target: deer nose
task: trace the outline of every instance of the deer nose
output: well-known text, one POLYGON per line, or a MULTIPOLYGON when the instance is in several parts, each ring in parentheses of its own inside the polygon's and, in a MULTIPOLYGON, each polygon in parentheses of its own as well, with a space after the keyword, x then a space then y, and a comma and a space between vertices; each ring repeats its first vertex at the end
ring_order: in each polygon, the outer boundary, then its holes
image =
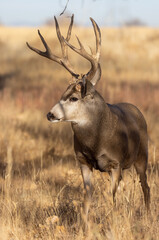
POLYGON ((53 113, 49 112, 47 115, 47 118, 49 121, 54 119, 55 117, 53 113))

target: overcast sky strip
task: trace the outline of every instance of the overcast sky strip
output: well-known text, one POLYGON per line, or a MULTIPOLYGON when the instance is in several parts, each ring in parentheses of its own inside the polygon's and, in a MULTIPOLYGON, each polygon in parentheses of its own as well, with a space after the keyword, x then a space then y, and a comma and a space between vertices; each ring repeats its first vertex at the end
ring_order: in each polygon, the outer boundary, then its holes
MULTIPOLYGON (((149 26, 158 27, 159 25, 159 0, 69 0, 67 10, 70 14, 74 13, 76 22, 80 24, 87 25, 89 24, 89 17, 92 17, 101 25, 119 26, 124 22, 130 19, 138 19, 144 22, 149 26)), ((21 26, 26 25, 33 26, 37 26, 43 24, 46 20, 51 18, 55 15, 58 16, 63 10, 68 0, 0 0, 0 20, 3 24, 11 26, 15 26, 16 25, 21 26)))

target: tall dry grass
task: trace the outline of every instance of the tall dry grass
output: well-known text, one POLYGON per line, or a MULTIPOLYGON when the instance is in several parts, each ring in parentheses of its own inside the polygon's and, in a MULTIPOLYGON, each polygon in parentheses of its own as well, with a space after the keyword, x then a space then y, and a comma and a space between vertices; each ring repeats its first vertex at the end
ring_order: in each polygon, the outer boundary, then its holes
MULTIPOLYGON (((78 164, 74 157, 72 141, 72 132, 69 123, 51 124, 46 120, 46 114, 59 98, 66 87, 70 76, 59 65, 35 55, 27 49, 25 42, 29 41, 32 45, 43 48, 34 28, 8 28, 0 27, 0 239, 4 240, 61 239, 86 239, 82 230, 80 214, 83 198, 83 184, 78 164)), ((118 102, 130 102, 138 106, 144 114, 148 123, 149 141, 149 154, 148 181, 151 191, 151 215, 147 217, 143 201, 143 196, 138 177, 133 168, 124 172, 124 176, 117 193, 116 205, 112 206, 112 198, 108 195, 110 184, 109 175, 94 171, 94 186, 92 203, 90 213, 90 223, 91 233, 89 233, 88 239, 132 240, 136 239, 155 240, 159 239, 159 141, 159 62, 159 30, 147 28, 122 28, 120 29, 102 29, 102 52, 101 56, 102 74, 102 79, 97 87, 107 102, 113 103, 118 102)), ((72 37, 72 43, 76 44, 74 35, 78 33, 81 40, 87 45, 94 46, 94 37, 92 29, 75 28, 72 37)), ((56 54, 60 54, 59 45, 57 41, 54 29, 43 27, 41 31, 56 54)), ((71 61, 78 72, 86 72, 89 68, 89 64, 79 56, 69 51, 71 61)), ((66 29, 62 28, 62 32, 66 33, 66 29)))

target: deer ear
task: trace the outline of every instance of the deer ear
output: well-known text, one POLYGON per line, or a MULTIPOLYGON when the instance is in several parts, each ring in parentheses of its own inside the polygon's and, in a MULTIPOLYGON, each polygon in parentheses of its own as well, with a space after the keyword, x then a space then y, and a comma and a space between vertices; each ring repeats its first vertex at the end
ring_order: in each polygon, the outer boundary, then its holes
POLYGON ((87 82, 85 78, 83 78, 83 80, 81 84, 81 97, 84 98, 86 94, 87 90, 87 82))

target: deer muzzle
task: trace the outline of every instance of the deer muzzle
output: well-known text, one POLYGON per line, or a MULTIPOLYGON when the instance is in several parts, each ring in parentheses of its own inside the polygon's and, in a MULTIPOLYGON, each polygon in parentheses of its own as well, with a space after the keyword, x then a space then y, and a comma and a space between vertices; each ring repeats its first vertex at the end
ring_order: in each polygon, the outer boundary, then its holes
POLYGON ((56 116, 52 113, 50 111, 47 115, 47 119, 52 122, 58 122, 63 120, 60 118, 54 117, 56 116))
POLYGON ((51 121, 56 119, 53 113, 49 112, 47 115, 47 119, 50 121, 51 121))

